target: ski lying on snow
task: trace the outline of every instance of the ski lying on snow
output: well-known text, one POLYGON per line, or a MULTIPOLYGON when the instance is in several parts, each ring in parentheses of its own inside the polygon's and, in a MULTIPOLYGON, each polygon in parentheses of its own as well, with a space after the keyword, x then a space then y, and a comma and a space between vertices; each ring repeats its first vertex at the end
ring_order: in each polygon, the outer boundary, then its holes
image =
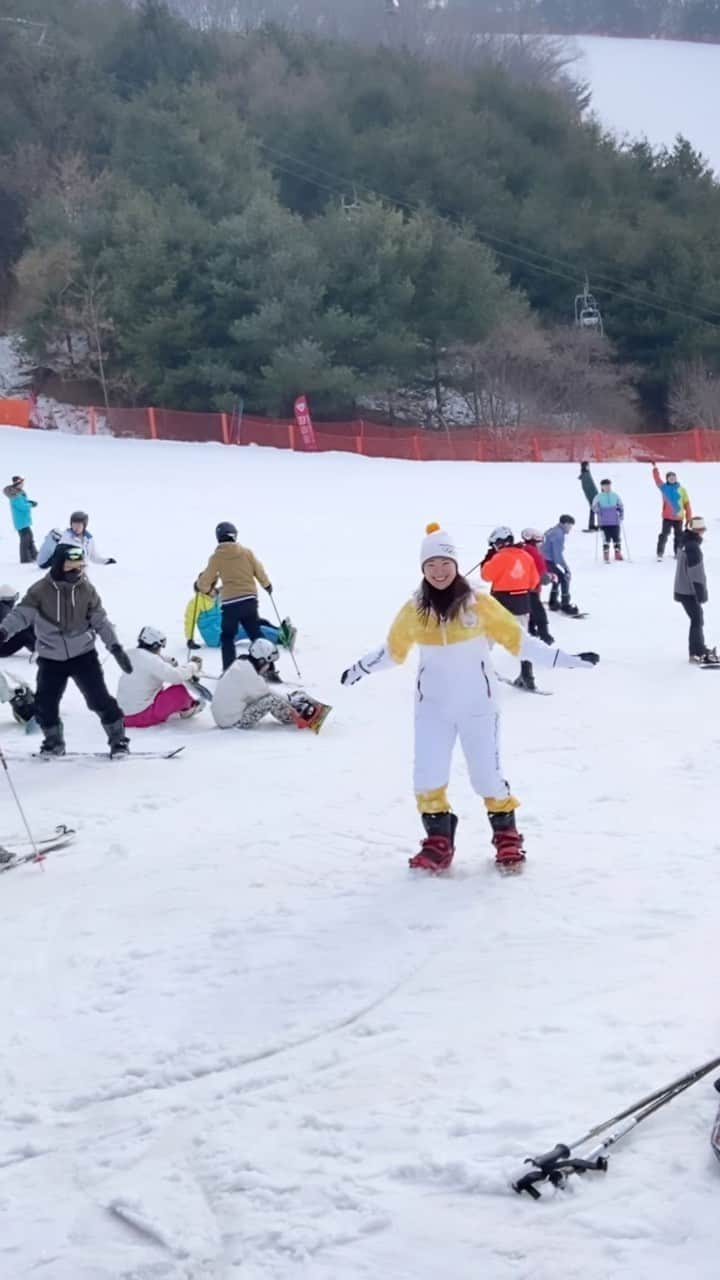
POLYGON ((498 674, 498 678, 501 682, 506 684, 520 692, 543 696, 553 696, 553 691, 536 688, 531 690, 522 686, 516 685, 514 680, 502 675, 498 674))
MULTIPOLYGON (((184 744, 170 751, 144 751, 130 752, 126 755, 113 758, 108 752, 92 752, 70 751, 61 756, 48 756, 33 752, 32 759, 41 759, 47 762, 57 763, 66 760, 88 759, 119 760, 175 759, 185 750, 184 744)), ((25 759, 29 757, 16 755, 6 757, 10 759, 25 759)))
MULTIPOLYGON (((1 874, 22 865, 34 862, 41 863, 48 854, 54 851, 66 848, 73 843, 76 833, 73 829, 63 826, 58 828, 55 836, 36 840, 36 847, 29 852, 22 852, 6 845, 0 846, 0 860, 0 870, 1 874)), ((19 841, 20 850, 27 841, 19 841)))
MULTIPOLYGON (((720 1162, 720 1106, 716 1115, 714 1124, 711 1135, 711 1147, 716 1157, 720 1162)), ((713 1083, 715 1088, 720 1094, 720 1078, 713 1083)))

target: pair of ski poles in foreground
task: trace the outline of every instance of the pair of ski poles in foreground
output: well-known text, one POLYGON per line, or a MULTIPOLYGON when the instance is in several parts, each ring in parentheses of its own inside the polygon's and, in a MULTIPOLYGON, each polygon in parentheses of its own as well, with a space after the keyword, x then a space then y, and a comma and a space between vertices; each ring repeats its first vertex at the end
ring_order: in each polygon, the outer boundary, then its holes
MULTIPOLYGON (((624 521, 621 525, 621 536, 625 546, 625 557, 628 562, 632 563, 632 559, 630 549, 624 524, 624 521)), ((599 553, 600 535, 602 532, 601 526, 597 525, 594 531, 596 535, 595 544, 595 560, 599 560, 599 553)))
MULTIPOLYGON (((537 1184, 547 1183, 556 1188, 564 1188, 571 1175, 594 1171, 605 1172, 608 1167, 607 1152, 640 1123, 712 1071, 720 1067, 719 1056, 683 1076, 587 1131, 582 1137, 570 1144, 559 1143, 550 1151, 540 1156, 528 1158, 525 1163, 529 1168, 512 1181, 511 1186, 518 1194, 526 1193, 535 1200, 542 1198, 537 1184), (595 1138, 605 1134, 601 1141, 584 1154, 577 1154, 595 1138)), ((720 1159, 720 1148, 715 1146, 715 1131, 713 1131, 713 1149, 720 1159)), ((720 1092, 720 1080, 715 1085, 720 1092)))

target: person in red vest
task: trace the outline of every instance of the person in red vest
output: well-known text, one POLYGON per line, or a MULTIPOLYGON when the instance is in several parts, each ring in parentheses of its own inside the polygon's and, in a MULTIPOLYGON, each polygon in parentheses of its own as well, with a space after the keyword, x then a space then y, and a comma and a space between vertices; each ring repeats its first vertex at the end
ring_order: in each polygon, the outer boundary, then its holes
MULTIPOLYGON (((519 620, 525 629, 529 629, 531 610, 531 595, 540 587, 541 577, 532 555, 520 544, 516 544, 512 530, 505 526, 498 526, 490 535, 489 548, 481 567, 481 578, 491 585, 491 595, 504 607, 519 620)), ((520 673, 514 682, 516 686, 530 692, 535 692, 535 682, 532 664, 529 660, 521 660, 520 673)))

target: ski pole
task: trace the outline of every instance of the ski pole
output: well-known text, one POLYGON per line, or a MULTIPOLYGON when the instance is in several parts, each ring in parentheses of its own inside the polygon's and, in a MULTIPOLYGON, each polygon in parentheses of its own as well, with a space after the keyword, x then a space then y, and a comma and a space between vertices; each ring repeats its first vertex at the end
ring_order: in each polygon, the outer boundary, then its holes
POLYGON ((595 561, 597 561, 599 557, 599 527, 595 529, 596 536, 595 541, 595 561))
MULTIPOLYGON (((283 624, 273 593, 270 593, 270 599, 280 628, 282 631, 283 624)), ((292 648, 288 648, 298 679, 301 681, 302 677, 299 667, 292 648)))
POLYGON ((199 610, 199 603, 200 593, 195 586, 194 605, 192 619, 192 627, 186 650, 186 661, 189 661, 192 651, 189 641, 194 641, 196 627, 199 610))
POLYGON ((624 523, 622 525, 622 536, 625 542, 626 556, 628 562, 632 562, 632 559, 624 523))
POLYGON ((5 755, 0 747, 0 762, 3 768, 12 794, 21 817, 34 854, 35 858, 39 862, 43 860, 34 837, 31 830, 24 810, 13 782, 5 755))
POLYGON ((569 1175, 589 1171, 606 1171, 608 1162, 603 1153, 616 1143, 642 1121, 696 1083, 720 1065, 720 1056, 649 1095, 607 1120, 593 1127, 572 1144, 557 1144, 555 1148, 543 1155, 525 1160, 532 1167, 510 1183, 518 1194, 526 1192, 534 1199, 541 1198, 536 1183, 548 1181, 555 1187, 563 1187, 569 1175), (605 1137, 601 1143, 584 1156, 574 1156, 573 1152, 615 1125, 620 1126, 605 1137))

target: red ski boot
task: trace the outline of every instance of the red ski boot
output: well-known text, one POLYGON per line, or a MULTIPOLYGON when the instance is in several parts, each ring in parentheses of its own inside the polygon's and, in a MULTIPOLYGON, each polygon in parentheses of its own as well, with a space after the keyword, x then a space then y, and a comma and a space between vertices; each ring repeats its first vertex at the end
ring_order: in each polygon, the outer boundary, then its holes
POLYGON ((509 872, 521 869, 525 859, 522 835, 517 831, 514 812, 505 813, 489 813, 489 817, 493 832, 492 841, 496 851, 495 863, 499 870, 509 872))
POLYGON ((421 845, 420 851, 409 861, 409 866, 414 869, 422 869, 436 874, 449 869, 454 855, 454 838, 458 820, 456 815, 449 811, 437 814, 422 814, 422 822, 427 834, 421 845))
POLYGON ((623 555, 622 551, 620 547, 616 546, 615 549, 615 561, 623 561, 623 555))

